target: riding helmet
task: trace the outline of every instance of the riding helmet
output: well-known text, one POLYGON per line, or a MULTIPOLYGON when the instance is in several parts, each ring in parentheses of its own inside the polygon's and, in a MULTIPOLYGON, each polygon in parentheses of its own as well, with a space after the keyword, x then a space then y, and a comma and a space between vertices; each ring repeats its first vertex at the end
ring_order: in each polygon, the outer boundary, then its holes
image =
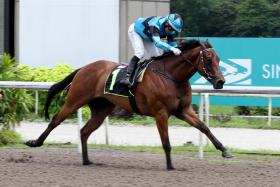
POLYGON ((180 32, 181 32, 183 25, 183 21, 180 15, 176 13, 168 15, 167 19, 169 24, 175 31, 180 32))

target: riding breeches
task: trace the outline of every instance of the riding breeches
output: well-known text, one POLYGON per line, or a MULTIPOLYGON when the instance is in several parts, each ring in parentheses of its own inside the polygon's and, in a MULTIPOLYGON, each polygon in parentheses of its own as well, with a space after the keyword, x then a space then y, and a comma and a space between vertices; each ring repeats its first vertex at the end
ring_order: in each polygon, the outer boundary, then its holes
POLYGON ((151 57, 155 57, 161 55, 162 51, 155 46, 152 42, 145 40, 137 33, 135 32, 134 28, 134 24, 135 23, 131 24, 128 30, 128 35, 131 43, 134 50, 134 55, 141 59, 144 57, 144 51, 145 49, 150 56, 151 57))

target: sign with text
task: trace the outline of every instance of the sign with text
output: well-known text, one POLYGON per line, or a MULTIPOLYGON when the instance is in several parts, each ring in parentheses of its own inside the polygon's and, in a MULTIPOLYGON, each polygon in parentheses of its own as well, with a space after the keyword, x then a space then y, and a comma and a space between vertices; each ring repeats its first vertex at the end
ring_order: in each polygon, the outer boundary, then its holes
MULTIPOLYGON (((220 62, 220 66, 226 81, 225 86, 265 86, 280 87, 280 38, 205 38, 200 37, 194 39, 204 40, 208 39, 215 49, 221 60, 220 62)), ((267 106, 268 99, 262 98, 256 98, 248 97, 244 98, 238 97, 234 97, 234 99, 227 97, 211 97, 211 104, 228 105, 260 106, 267 106)), ((211 84, 204 79, 204 78, 197 74, 190 80, 193 85, 206 85, 211 84)), ((273 98, 273 106, 280 106, 280 98, 273 98)))

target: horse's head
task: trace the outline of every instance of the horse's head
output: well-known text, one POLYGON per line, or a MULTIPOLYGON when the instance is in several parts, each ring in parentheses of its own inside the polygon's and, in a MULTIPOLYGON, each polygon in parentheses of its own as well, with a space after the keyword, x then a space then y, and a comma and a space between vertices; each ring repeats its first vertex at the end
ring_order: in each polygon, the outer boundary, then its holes
POLYGON ((222 74, 219 65, 220 59, 211 45, 208 41, 204 42, 199 42, 198 46, 194 48, 191 50, 185 50, 187 51, 183 53, 185 60, 192 64, 193 64, 194 67, 199 73, 202 76, 206 79, 213 85, 214 89, 222 89, 225 82, 224 76, 222 74))

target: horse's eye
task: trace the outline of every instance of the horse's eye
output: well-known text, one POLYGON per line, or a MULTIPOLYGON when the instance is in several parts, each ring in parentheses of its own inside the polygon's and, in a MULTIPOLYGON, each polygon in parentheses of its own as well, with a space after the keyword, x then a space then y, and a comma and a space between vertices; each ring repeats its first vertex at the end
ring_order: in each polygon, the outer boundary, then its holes
POLYGON ((210 65, 212 64, 212 60, 207 60, 206 64, 207 62, 207 65, 211 66, 210 65))

